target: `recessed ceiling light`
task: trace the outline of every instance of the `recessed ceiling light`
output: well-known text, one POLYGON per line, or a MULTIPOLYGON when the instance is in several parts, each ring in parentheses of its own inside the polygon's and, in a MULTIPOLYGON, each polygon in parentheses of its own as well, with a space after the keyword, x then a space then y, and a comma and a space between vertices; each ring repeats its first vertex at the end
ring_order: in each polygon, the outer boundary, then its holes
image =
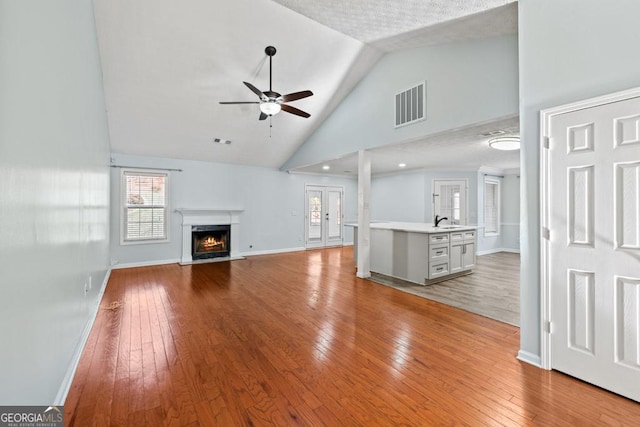
POLYGON ((500 150, 516 150, 520 149, 520 138, 517 136, 506 136, 504 137, 500 137, 494 138, 489 140, 489 147, 500 150))
POLYGON ((330 168, 330 166, 328 165, 323 165, 322 168, 324 170, 329 170, 330 168))
POLYGON ((398 166, 399 168, 403 168, 407 166, 406 165, 405 163, 399 163, 398 166))
POLYGON ((223 144, 227 145, 231 144, 231 140, 229 140, 218 138, 214 138, 213 141, 215 143, 223 144))

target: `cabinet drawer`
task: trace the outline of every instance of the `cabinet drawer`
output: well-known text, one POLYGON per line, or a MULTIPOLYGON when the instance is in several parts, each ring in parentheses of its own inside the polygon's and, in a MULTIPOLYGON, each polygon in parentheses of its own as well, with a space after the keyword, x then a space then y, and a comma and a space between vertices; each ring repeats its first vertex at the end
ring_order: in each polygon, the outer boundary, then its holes
POLYGON ((449 254, 449 246, 446 244, 440 245, 431 246, 429 252, 429 261, 431 262, 441 260, 448 260, 449 254))
POLYGON ((431 234, 430 237, 430 243, 448 243, 449 241, 449 233, 442 233, 440 234, 431 234))
POLYGON ((447 262, 435 262, 429 265, 429 279, 431 279, 450 274, 449 273, 449 263, 447 262))
POLYGON ((463 234, 463 239, 466 240, 475 240, 476 235, 476 231, 475 230, 471 230, 469 231, 464 231, 463 234))
POLYGON ((453 242, 458 241, 462 241, 464 238, 464 232, 460 231, 455 231, 457 232, 451 232, 450 235, 450 240, 453 242))

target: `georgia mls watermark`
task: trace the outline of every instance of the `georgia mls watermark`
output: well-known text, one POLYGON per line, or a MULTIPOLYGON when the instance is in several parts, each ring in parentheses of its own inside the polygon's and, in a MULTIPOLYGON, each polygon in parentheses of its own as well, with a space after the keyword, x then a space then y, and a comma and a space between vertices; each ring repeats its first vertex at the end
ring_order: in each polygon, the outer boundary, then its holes
POLYGON ((59 406, 0 406, 0 427, 64 427, 63 407, 59 406))

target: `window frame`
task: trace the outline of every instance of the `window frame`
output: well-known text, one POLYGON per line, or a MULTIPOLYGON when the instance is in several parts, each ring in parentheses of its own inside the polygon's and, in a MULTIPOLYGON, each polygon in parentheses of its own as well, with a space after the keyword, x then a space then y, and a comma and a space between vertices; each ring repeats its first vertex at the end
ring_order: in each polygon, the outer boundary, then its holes
POLYGON ((143 169, 138 169, 122 168, 120 176, 120 198, 119 202, 120 208, 120 245, 154 244, 165 243, 170 242, 170 186, 170 176, 168 171, 163 171, 143 169), (126 179, 127 175, 131 176, 164 177, 165 181, 164 186, 164 238, 153 238, 131 239, 127 239, 127 212, 129 208, 127 204, 127 196, 126 179))
POLYGON ((501 184, 500 179, 491 177, 484 177, 483 200, 484 229, 484 237, 495 237, 500 236, 501 220, 501 184), (494 207, 495 209, 496 227, 495 231, 489 231, 487 227, 487 185, 495 185, 495 203, 494 207))

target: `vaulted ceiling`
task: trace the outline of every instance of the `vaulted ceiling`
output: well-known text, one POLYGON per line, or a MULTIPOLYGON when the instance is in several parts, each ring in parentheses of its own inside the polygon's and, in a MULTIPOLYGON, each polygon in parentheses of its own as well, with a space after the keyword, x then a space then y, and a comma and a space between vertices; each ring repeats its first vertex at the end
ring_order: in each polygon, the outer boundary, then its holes
POLYGON ((112 151, 117 153, 209 161, 278 168, 297 150, 385 52, 461 40, 517 33, 517 10, 513 0, 331 0, 314 2, 301 0, 192 0, 187 2, 140 0, 95 0, 95 11, 104 80, 106 103, 112 151), (311 114, 307 119, 284 112, 260 122, 258 104, 220 105, 218 101, 256 101, 258 97, 241 82, 246 81, 263 91, 269 89, 269 62, 264 50, 269 44, 278 48, 273 60, 273 90, 282 94, 310 89, 314 96, 289 103, 311 114), (231 144, 215 144, 214 138, 230 140, 231 144))

